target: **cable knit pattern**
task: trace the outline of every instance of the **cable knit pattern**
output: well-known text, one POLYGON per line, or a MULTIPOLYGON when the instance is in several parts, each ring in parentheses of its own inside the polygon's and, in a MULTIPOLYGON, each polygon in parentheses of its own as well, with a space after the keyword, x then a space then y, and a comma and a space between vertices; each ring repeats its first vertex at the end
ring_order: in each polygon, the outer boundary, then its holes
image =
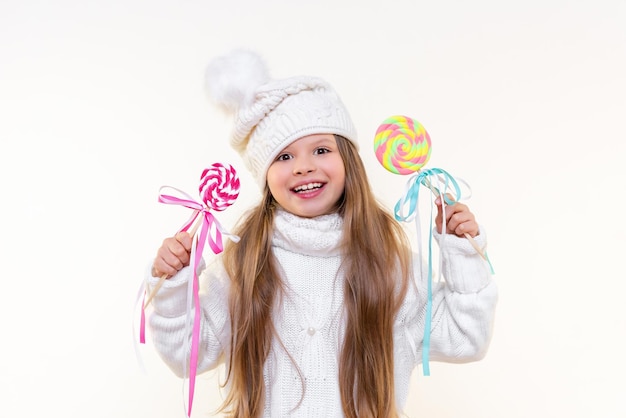
MULTIPOLYGON (((273 250, 281 268, 286 290, 272 314, 281 341, 276 341, 264 368, 266 387, 265 417, 342 417, 338 378, 340 345, 343 337, 343 281, 340 268, 341 260, 340 244, 342 220, 336 213, 307 220, 279 210, 276 214, 273 250)), ((431 359, 452 362, 474 361, 483 357, 489 342, 497 297, 497 291, 485 263, 465 239, 446 235, 443 254, 445 281, 433 285, 433 314, 431 340, 431 359)), ((420 363, 424 326, 427 282, 420 274, 420 258, 415 256, 415 279, 396 318, 394 338, 396 400, 400 411, 407 400, 412 370, 420 363)), ((190 337, 182 335, 184 329, 186 288, 183 284, 189 279, 190 269, 183 269, 154 299, 154 310, 150 322, 155 346, 166 363, 179 375, 183 375, 186 354, 184 342, 190 337)), ((202 300, 203 315, 202 338, 199 372, 215 367, 223 354, 227 354, 230 335, 227 301, 229 281, 222 266, 218 263, 206 270, 207 285, 202 300)), ((481 232, 479 244, 483 247, 486 236, 481 232)), ((148 277, 148 284, 157 282, 158 278, 148 277)))

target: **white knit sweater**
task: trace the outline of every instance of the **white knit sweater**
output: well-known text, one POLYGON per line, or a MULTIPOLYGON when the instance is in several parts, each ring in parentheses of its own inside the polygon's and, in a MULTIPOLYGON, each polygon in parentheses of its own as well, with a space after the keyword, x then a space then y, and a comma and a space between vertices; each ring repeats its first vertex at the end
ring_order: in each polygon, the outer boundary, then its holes
MULTIPOLYGON (((276 341, 264 368, 266 390, 265 417, 342 417, 338 378, 338 360, 343 333, 342 310, 343 291, 342 278, 337 276, 341 259, 338 245, 341 237, 342 219, 336 214, 310 219, 300 217, 278 210, 275 219, 275 231, 272 245, 274 253, 282 269, 287 291, 274 313, 274 322, 281 341, 276 341)), ((496 287, 484 262, 466 239, 446 235, 443 256, 443 274, 446 280, 433 284, 433 309, 430 356, 433 361, 463 362, 481 359, 488 347, 497 297, 496 287)), ((153 301, 154 312, 150 316, 150 326, 155 347, 168 366, 179 376, 185 375, 183 366, 188 356, 185 332, 187 285, 191 272, 190 268, 184 268, 175 277, 167 280, 153 301)), ((415 257, 415 286, 411 286, 397 317, 394 329, 395 385, 398 409, 402 409, 408 395, 411 372, 420 363, 425 320, 427 278, 421 276, 420 261, 415 257)), ((203 273, 202 317, 201 342, 197 373, 216 367, 229 352, 230 325, 227 307, 229 280, 219 262, 203 273)), ((481 247, 485 245, 485 236, 483 232, 475 238, 481 247)), ((147 286, 153 286, 159 279, 148 275, 147 286)), ((441 236, 434 234, 440 242, 441 236)))

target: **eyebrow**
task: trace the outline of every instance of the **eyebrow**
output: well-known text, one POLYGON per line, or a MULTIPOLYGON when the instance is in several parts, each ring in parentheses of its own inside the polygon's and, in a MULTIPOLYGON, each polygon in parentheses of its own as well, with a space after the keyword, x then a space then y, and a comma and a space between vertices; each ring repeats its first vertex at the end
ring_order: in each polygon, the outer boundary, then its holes
POLYGON ((333 135, 329 137, 324 137, 320 138, 313 143, 315 145, 325 144, 337 146, 337 142, 333 135))
MULTIPOLYGON (((336 146, 336 142, 334 141, 330 138, 319 138, 310 144, 311 147, 317 147, 323 145, 336 146)), ((293 144, 294 143, 290 144, 281 151, 281 153, 284 152, 288 152, 291 148, 293 144)))

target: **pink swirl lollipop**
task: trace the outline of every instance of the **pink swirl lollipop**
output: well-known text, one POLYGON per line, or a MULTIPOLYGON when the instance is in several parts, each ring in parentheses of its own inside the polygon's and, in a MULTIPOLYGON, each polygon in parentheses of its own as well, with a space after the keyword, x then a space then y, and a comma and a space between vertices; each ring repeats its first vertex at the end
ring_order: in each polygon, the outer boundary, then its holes
POLYGON ((235 169, 229 164, 224 165, 219 163, 214 163, 210 168, 206 168, 202 173, 199 188, 199 192, 203 202, 211 209, 218 211, 222 211, 234 203, 239 194, 240 182, 235 169))
POLYGON ((421 124, 415 119, 405 116, 391 116, 383 121, 377 130, 374 140, 374 148, 376 156, 381 165, 391 172, 397 174, 403 175, 418 171, 425 166, 430 157, 431 151, 431 141, 429 135, 421 124))
MULTIPOLYGON (((222 236, 225 235, 234 242, 239 242, 239 237, 231 234, 225 230, 210 211, 222 211, 234 203, 239 194, 240 182, 235 169, 228 164, 213 163, 211 167, 204 169, 200 179, 199 191, 202 203, 196 201, 190 196, 180 190, 172 188, 180 193, 184 198, 162 194, 159 197, 159 202, 184 206, 193 210, 192 214, 179 231, 187 231, 193 238, 189 265, 193 274, 192 280, 188 281, 188 293, 191 297, 187 305, 187 324, 190 328, 192 337, 191 342, 189 363, 188 416, 191 416, 194 393, 200 342, 200 308, 198 270, 206 241, 216 255, 223 250, 222 236), (195 235, 199 228, 198 236, 195 235)), ((146 299, 142 307, 144 309, 154 297, 167 278, 167 274, 163 274, 146 299)), ((145 315, 142 309, 142 329, 140 341, 145 343, 145 315)))
MULTIPOLYGON (((184 198, 163 194, 159 195, 159 202, 169 204, 180 205, 190 208, 195 211, 179 231, 186 231, 194 238, 199 228, 203 224, 214 231, 215 239, 209 235, 209 245, 214 252, 218 253, 222 251, 221 235, 222 228, 217 220, 210 212, 210 210, 221 211, 232 205, 239 195, 240 183, 236 170, 229 164, 214 163, 208 168, 204 169, 200 178, 199 192, 204 206, 186 193, 173 187, 168 187, 180 193, 184 198)), ((163 275, 144 303, 144 307, 148 305, 161 287, 167 276, 163 275)), ((227 233, 231 240, 239 240, 236 236, 227 233)))

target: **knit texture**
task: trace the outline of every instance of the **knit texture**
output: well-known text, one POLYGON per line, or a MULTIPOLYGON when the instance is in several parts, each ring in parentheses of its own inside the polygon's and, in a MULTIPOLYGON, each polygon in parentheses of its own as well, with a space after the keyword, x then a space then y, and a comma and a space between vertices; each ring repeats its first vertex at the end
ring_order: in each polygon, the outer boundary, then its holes
MULTIPOLYGON (((342 417, 339 391, 338 362, 344 326, 342 306, 343 296, 343 279, 340 268, 342 257, 339 245, 343 220, 335 214, 312 218, 301 218, 280 210, 276 213, 273 250, 283 275, 286 291, 275 308, 273 319, 281 341, 275 341, 264 369, 266 386, 265 417, 342 417)), ((433 313, 431 340, 431 359, 452 362, 467 362, 482 358, 489 344, 497 295, 497 291, 484 262, 465 239, 446 235, 446 243, 451 243, 451 251, 444 251, 444 273, 451 276, 433 286, 433 313)), ((397 406, 401 410, 408 396, 411 373, 420 362, 424 327, 427 284, 416 255, 414 272, 415 279, 398 314, 394 327, 395 384, 397 406)), ((186 358, 185 343, 189 337, 184 335, 186 284, 191 272, 185 267, 154 298, 154 311, 149 320, 156 349, 172 370, 182 377, 186 358)), ((208 284, 202 299, 202 342, 198 368, 200 372, 216 367, 228 351, 230 328, 227 305, 229 280, 220 263, 204 271, 208 284)), ((147 277, 148 283, 155 283, 159 278, 147 277)), ((481 233, 480 240, 484 243, 485 236, 481 233)))

